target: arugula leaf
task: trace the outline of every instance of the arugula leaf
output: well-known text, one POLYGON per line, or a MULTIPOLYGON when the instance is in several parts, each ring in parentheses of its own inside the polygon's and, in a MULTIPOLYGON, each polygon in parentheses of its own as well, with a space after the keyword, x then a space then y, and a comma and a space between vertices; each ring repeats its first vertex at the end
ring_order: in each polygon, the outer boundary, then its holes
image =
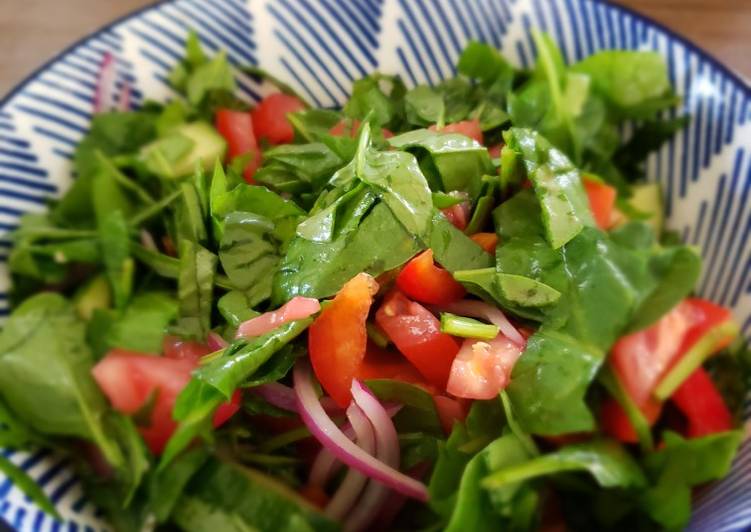
POLYGON ((109 463, 117 466, 123 462, 122 454, 116 442, 111 439, 103 421, 108 407, 90 373, 94 359, 85 341, 85 325, 77 316, 72 305, 60 295, 53 293, 41 293, 26 300, 14 310, 0 335, 0 394, 15 414, 43 434, 79 437, 93 441, 99 446, 109 463))
POLYGON ((181 335, 191 338, 203 340, 210 330, 210 320, 213 301, 213 289, 217 258, 213 253, 187 239, 182 239, 180 243, 180 266, 178 283, 179 319, 176 329, 181 335))
POLYGON ((123 308, 131 297, 135 264, 130 255, 130 234, 127 222, 121 210, 114 210, 103 216, 99 224, 99 235, 101 247, 101 254, 114 299, 115 307, 123 308))
POLYGON ((647 485, 647 480, 638 465, 620 444, 607 440, 596 440, 591 442, 565 446, 556 452, 539 456, 523 463, 507 466, 493 472, 483 480, 482 485, 487 488, 495 488, 528 480, 535 477, 565 472, 580 471, 589 472, 602 487, 642 488, 647 485))
POLYGON ((594 225, 587 197, 581 183, 579 172, 564 154, 551 145, 546 139, 536 132, 528 129, 512 128, 504 134, 507 145, 503 150, 512 150, 516 152, 518 164, 523 164, 527 176, 533 184, 536 195, 541 205, 546 236, 551 246, 556 249, 567 243, 581 231, 583 227, 594 225))

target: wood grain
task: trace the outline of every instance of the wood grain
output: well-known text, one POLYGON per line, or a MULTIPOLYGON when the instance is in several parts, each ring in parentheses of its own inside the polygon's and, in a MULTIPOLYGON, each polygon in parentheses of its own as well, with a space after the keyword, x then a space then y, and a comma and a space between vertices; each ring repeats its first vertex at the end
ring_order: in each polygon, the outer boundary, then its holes
MULTIPOLYGON (((0 0, 0 95, 4 94, 46 61, 77 40, 109 22, 127 13, 152 3, 152 0, 0 0)), ((690 39, 748 79, 751 79, 751 0, 620 0, 619 3, 648 15, 690 39)))

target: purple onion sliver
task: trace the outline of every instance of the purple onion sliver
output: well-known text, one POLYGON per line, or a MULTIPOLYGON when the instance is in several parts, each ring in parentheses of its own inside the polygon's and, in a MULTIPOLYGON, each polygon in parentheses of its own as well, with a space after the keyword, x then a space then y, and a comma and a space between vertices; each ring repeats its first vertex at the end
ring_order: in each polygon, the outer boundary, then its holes
POLYGON ((128 81, 124 81, 121 87, 118 99, 118 111, 125 112, 130 110, 132 89, 130 84, 128 81))
POLYGON ((224 349, 229 345, 227 341, 214 331, 208 333, 206 342, 208 347, 214 352, 224 349))
POLYGON ((114 92, 116 77, 116 71, 115 58, 110 52, 106 52, 103 56, 96 82, 93 104, 94 112, 97 113, 108 111, 112 108, 114 97, 114 92))
MULTIPOLYGON (((349 469, 345 477, 325 508, 325 514, 335 520, 339 521, 349 512, 369 479, 354 469, 349 469)), ((374 431, 371 423, 358 405, 352 402, 347 410, 347 417, 355 432, 357 445, 371 456, 375 453, 376 444, 374 431)))
POLYGON ((313 386, 310 366, 307 361, 301 361, 295 366, 294 373, 295 389, 302 419, 315 438, 345 464, 407 496, 423 501, 428 501, 428 494, 427 487, 423 484, 376 459, 359 448, 356 444, 349 440, 324 411, 317 397, 313 386))
MULTIPOLYGON (((400 460, 400 450, 397 432, 391 419, 378 399, 362 384, 358 380, 354 380, 351 387, 354 402, 361 408, 374 428, 376 441, 376 457, 391 468, 398 468, 400 460)), ((357 532, 367 529, 377 516, 379 510, 389 497, 389 487, 379 482, 370 481, 357 506, 349 515, 344 524, 344 532, 357 532)))

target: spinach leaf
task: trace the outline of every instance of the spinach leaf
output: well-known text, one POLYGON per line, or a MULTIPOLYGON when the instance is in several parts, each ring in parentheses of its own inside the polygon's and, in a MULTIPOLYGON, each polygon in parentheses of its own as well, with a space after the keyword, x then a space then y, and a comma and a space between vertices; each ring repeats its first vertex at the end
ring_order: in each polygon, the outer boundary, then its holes
POLYGON ((178 503, 176 520, 192 529, 197 528, 201 530, 217 530, 214 526, 219 525, 219 529, 224 530, 225 524, 233 524, 228 530, 235 529, 245 531, 251 529, 272 532, 290 530, 333 531, 337 529, 336 524, 329 520, 309 503, 289 488, 272 478, 255 471, 233 464, 213 459, 209 461, 190 482, 184 495, 178 503), (205 521, 206 512, 193 513, 183 517, 184 500, 188 498, 200 500, 210 515, 222 514, 218 521, 211 520, 212 525, 205 521))
POLYGON ((209 456, 205 449, 199 447, 189 450, 163 470, 154 473, 150 476, 148 487, 150 509, 159 523, 165 523, 172 514, 186 487, 192 478, 208 460, 209 456))
POLYGON ((524 481, 536 477, 566 472, 583 471, 590 473, 601 486, 607 488, 619 487, 628 488, 642 488, 647 485, 647 481, 639 466, 620 444, 607 440, 597 440, 590 442, 565 446, 555 453, 542 455, 522 463, 503 467, 495 471, 483 480, 482 485, 487 488, 495 488, 524 481))
MULTIPOLYGON (((360 214, 349 221, 355 224, 355 230, 335 238, 330 242, 317 242, 298 237, 292 240, 275 276, 272 292, 272 302, 279 305, 297 295, 319 298, 331 296, 348 280, 363 271, 375 276, 401 265, 418 252, 422 247, 405 229, 385 204, 377 203, 369 212, 360 214)), ((353 205, 350 212, 357 212, 353 205)))
POLYGON ((613 162, 621 174, 629 181, 646 176, 642 167, 649 154, 657 150, 666 142, 673 138, 677 132, 687 126, 689 122, 689 116, 682 116, 674 119, 660 120, 662 119, 647 120, 635 130, 631 138, 617 150, 613 158, 613 162))
POLYGON ((579 172, 567 157, 549 143, 546 139, 536 132, 528 129, 513 128, 504 134, 507 145, 504 149, 516 152, 518 165, 522 163, 527 176, 533 184, 536 195, 542 208, 543 221, 547 238, 551 246, 557 249, 575 237, 583 228, 594 224, 586 194, 581 184, 579 172))
POLYGON ((94 359, 86 343, 84 323, 78 318, 72 305, 60 295, 52 293, 41 293, 26 300, 14 310, 0 335, 0 392, 4 400, 16 415, 43 434, 79 437, 93 441, 99 446, 108 462, 116 466, 122 463, 123 457, 117 442, 113 440, 104 424, 107 404, 90 373, 94 359))
POLYGON ((117 348, 145 353, 161 353, 164 335, 170 323, 177 317, 178 305, 173 296, 160 292, 144 292, 134 296, 127 306, 121 310, 98 309, 94 313, 87 329, 87 339, 97 359, 112 348, 117 348))
POLYGON ((114 299, 115 306, 122 309, 131 297, 135 264, 130 255, 130 234, 128 225, 121 210, 112 210, 101 218, 98 229, 101 248, 101 254, 114 299))
POLYGON ((433 214, 429 240, 426 243, 434 253, 435 260, 446 269, 452 272, 487 267, 493 264, 493 258, 471 239, 453 225, 441 213, 435 212, 433 214))
POLYGON ((494 171, 487 149, 472 139, 460 134, 435 132, 423 129, 418 129, 388 139, 389 144, 401 150, 424 151, 428 153, 440 177, 442 189, 446 191, 456 190, 469 192, 472 197, 476 196, 480 193, 482 176, 494 171))
POLYGON ((217 258, 213 253, 187 239, 183 239, 180 243, 180 266, 178 282, 179 320, 176 329, 181 335, 191 338, 203 340, 210 330, 210 320, 213 301, 213 289, 217 258))
POLYGON ((528 339, 526 349, 514 366, 507 392, 518 420, 524 430, 536 434, 552 435, 591 430, 594 426, 594 420, 585 402, 585 395, 604 358, 603 351, 562 332, 543 329, 528 339))
POLYGON ((42 489, 37 481, 32 478, 31 476, 5 456, 0 453, 0 473, 25 494, 35 504, 44 511, 58 520, 62 519, 55 507, 47 495, 42 489))
POLYGON ((664 433, 665 445, 663 449, 648 455, 644 459, 644 466, 654 485, 641 494, 640 506, 658 523, 666 529, 677 530, 684 528, 688 524, 691 513, 691 487, 724 477, 728 472, 738 447, 743 439, 742 431, 731 431, 689 440, 685 440, 673 433, 664 433))
POLYGON ((404 85, 399 77, 380 74, 372 74, 354 82, 351 95, 343 110, 346 115, 354 119, 363 120, 370 118, 376 126, 392 129, 397 129, 401 120, 404 94, 406 90, 404 85))
POLYGON ((393 419, 399 433, 410 432, 423 432, 442 437, 443 432, 432 396, 420 387, 396 380, 386 379, 369 379, 366 384, 381 401, 398 403, 404 406, 393 419))
POLYGON ((276 271, 280 257, 277 250, 277 245, 270 235, 274 230, 274 224, 267 218, 254 214, 243 212, 234 212, 225 217, 223 234, 219 250, 219 259, 225 272, 236 289, 243 291, 251 309, 263 300, 268 299, 271 294, 273 276, 276 271))
MULTIPOLYGON (((286 192, 296 194, 306 192, 315 194, 322 188, 332 174, 346 164, 347 159, 334 151, 326 144, 320 141, 303 144, 291 144, 278 146, 264 152, 264 164, 254 175, 254 180, 258 183, 278 192, 286 192)), ((355 144, 350 138, 352 152, 347 154, 349 158, 353 157, 355 144)))
POLYGON ((246 293, 235 290, 231 290, 222 296, 217 302, 217 308, 230 327, 236 327, 241 323, 258 315, 258 312, 254 311, 247 297, 246 293))
POLYGON ((195 185, 189 182, 185 182, 180 185, 180 189, 182 193, 182 200, 178 205, 176 212, 176 223, 178 238, 185 238, 195 243, 203 244, 207 241, 208 235, 206 228, 206 221, 202 207, 198 191, 195 185))
POLYGON ((668 77, 667 66, 663 57, 656 52, 617 50, 600 51, 588 57, 571 67, 572 71, 588 75, 598 93, 602 94, 619 114, 631 118, 649 118, 658 111, 676 104, 676 98, 672 93, 668 77))

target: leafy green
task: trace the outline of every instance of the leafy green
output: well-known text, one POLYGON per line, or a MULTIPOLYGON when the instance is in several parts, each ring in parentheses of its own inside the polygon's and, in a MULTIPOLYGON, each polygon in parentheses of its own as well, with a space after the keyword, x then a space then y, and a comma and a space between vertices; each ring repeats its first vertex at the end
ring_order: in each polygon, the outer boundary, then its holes
POLYGON ((371 391, 382 401, 399 403, 403 407, 394 419, 398 432, 423 432, 439 436, 444 435, 432 396, 421 388, 414 385, 396 380, 386 379, 371 379, 366 382, 371 391))
POLYGON ((154 515, 159 523, 167 521, 171 516, 186 487, 192 478, 206 462, 209 458, 208 454, 205 449, 198 447, 186 452, 164 469, 151 475, 148 486, 149 498, 154 515))
POLYGON ((565 155, 559 151, 537 132, 527 129, 513 128, 504 134, 507 145, 504 149, 514 150, 517 155, 517 164, 522 164, 527 176, 532 183, 541 207, 546 236, 551 246, 556 249, 567 243, 585 227, 594 225, 586 193, 582 186, 579 172, 565 155))
POLYGON ((351 96, 343 110, 346 115, 354 119, 363 120, 370 118, 376 126, 394 129, 398 128, 405 88, 400 78, 393 76, 388 76, 380 74, 373 74, 358 80, 353 84, 351 96))
POLYGON ((111 287, 116 307, 121 308, 125 306, 131 296, 134 270, 134 262, 130 255, 130 236, 127 224, 122 212, 118 210, 112 210, 101 220, 99 227, 102 257, 111 287))
POLYGON ((201 340, 205 338, 210 329, 210 321, 213 302, 213 286, 217 257, 211 252, 189 240, 185 239, 180 242, 180 264, 178 288, 179 312, 179 321, 176 328, 185 336, 201 340))
POLYGON ((22 469, 13 463, 13 462, 0 453, 0 472, 27 496, 30 497, 31 501, 44 511, 59 520, 61 519, 60 515, 47 495, 42 489, 37 482, 22 469))
POLYGON ((535 477, 564 472, 585 471, 591 474, 602 487, 610 488, 614 487, 637 488, 645 487, 647 481, 638 465, 622 446, 610 440, 595 440, 591 442, 568 445, 556 452, 539 456, 523 463, 501 468, 484 479, 482 483, 485 488, 495 488, 524 481, 535 477))

